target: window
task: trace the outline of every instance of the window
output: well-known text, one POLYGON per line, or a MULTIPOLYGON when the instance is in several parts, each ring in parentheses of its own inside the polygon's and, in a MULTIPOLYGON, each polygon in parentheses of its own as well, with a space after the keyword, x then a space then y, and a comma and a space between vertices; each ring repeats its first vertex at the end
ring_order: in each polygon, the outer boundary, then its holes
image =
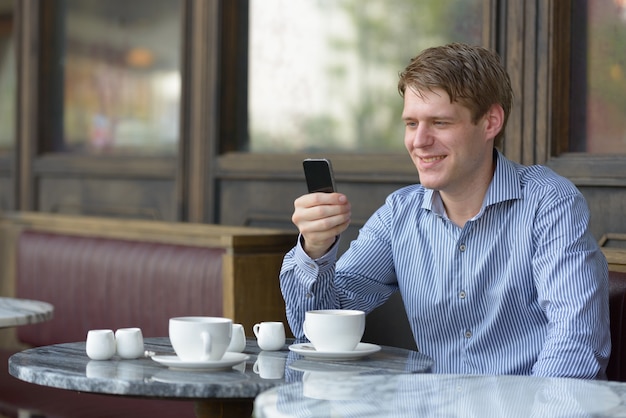
POLYGON ((626 67, 626 0, 575 0, 572 6, 572 14, 571 97, 570 130, 571 134, 570 151, 597 154, 626 154, 626 67))
POLYGON ((43 34, 44 50, 50 54, 44 62, 49 65, 45 70, 45 101, 43 115, 47 125, 42 133, 46 136, 46 151, 94 154, 168 155, 176 153, 178 140, 181 87, 180 55, 181 45, 182 0, 65 0, 62 8, 57 2, 42 4, 47 12, 43 14, 53 23, 47 25, 51 33, 43 34))
POLYGON ((249 150, 254 152, 341 151, 370 153, 403 151, 403 127, 400 117, 403 104, 397 90, 398 74, 417 53, 426 47, 457 41, 485 45, 483 9, 489 3, 482 0, 431 0, 418 2, 406 0, 249 0, 249 91, 248 96, 249 150))

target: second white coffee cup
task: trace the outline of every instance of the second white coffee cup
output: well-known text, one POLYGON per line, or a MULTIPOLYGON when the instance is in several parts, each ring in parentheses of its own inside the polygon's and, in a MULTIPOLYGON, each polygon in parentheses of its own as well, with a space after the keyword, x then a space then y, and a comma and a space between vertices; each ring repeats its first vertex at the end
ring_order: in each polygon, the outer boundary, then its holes
POLYGON ((315 310, 306 312, 303 327, 304 332, 306 336, 311 342, 317 351, 324 352, 335 352, 350 351, 354 350, 362 338, 365 328, 365 312, 358 310, 350 310, 330 309, 328 310, 315 310))
POLYGON ((232 319, 220 317, 190 316, 188 317, 178 317, 169 319, 169 337, 172 345, 177 355, 181 360, 190 362, 205 361, 214 361, 221 360, 230 342, 232 333, 232 319))

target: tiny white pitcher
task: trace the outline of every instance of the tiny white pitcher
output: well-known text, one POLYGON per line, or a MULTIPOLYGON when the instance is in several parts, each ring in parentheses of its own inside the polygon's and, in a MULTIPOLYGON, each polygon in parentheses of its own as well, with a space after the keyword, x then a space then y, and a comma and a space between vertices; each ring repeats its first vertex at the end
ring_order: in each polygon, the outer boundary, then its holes
POLYGON ((284 326, 282 322, 263 322, 253 325, 253 331, 257 339, 257 344, 262 350, 273 351, 279 350, 284 346, 286 339, 284 326))
POLYGON ((117 354, 123 359, 135 359, 143 356, 144 352, 144 342, 141 329, 136 327, 132 328, 121 328, 115 331, 115 335, 117 350, 117 354))
POLYGON ((88 331, 86 342, 86 352, 89 358, 93 360, 108 360, 114 356, 116 351, 116 343, 113 331, 109 329, 98 329, 88 331))

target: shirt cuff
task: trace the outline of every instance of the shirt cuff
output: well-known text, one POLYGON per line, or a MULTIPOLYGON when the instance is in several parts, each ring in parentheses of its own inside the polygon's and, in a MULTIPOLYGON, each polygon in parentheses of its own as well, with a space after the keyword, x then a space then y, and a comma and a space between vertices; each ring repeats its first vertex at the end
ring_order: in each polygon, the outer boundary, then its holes
POLYGON ((306 286, 309 287, 314 283, 316 278, 334 268, 334 264, 337 257, 338 250, 339 236, 336 239, 334 243, 328 251, 323 256, 316 259, 310 258, 303 248, 302 243, 302 237, 299 236, 296 247, 294 257, 299 268, 303 270, 308 278, 309 277, 313 278, 311 281, 307 280, 306 286))

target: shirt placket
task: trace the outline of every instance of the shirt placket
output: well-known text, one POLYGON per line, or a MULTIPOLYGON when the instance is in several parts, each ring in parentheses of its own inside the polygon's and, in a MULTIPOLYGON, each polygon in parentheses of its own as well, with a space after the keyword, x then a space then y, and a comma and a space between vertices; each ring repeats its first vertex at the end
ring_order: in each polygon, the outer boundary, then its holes
POLYGON ((455 243, 455 269, 457 273, 454 278, 454 287, 452 288, 455 293, 453 297, 458 324, 458 337, 462 355, 461 358, 463 369, 469 372, 469 350, 474 334, 473 324, 471 322, 471 316, 468 311, 471 307, 472 294, 469 286, 468 277, 471 273, 471 264, 472 262, 470 254, 469 232, 471 228, 470 220, 461 231, 455 243))

